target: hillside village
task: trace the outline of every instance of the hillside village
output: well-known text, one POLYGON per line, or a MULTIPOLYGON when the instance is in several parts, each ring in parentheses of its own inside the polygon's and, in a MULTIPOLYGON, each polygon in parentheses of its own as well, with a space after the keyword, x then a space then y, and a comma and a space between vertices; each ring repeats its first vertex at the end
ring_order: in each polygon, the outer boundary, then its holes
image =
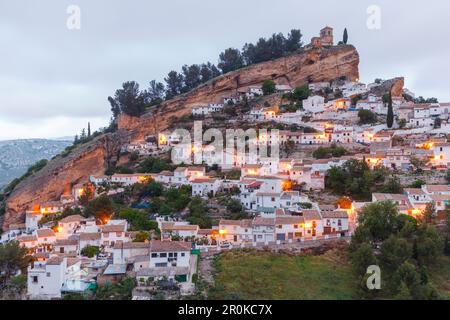
MULTIPOLYGON (((3 244, 15 241, 34 258, 27 268, 26 299, 59 299, 69 295, 82 294, 132 278, 136 282, 131 299, 155 299, 162 295, 167 299, 193 296, 198 290, 198 279, 209 277, 200 267, 202 256, 221 252, 245 249, 300 252, 305 248, 344 241, 349 242, 358 226, 358 214, 372 203, 392 202, 400 213, 419 220, 425 215, 433 215, 436 226, 444 226, 450 199, 449 171, 450 155, 450 135, 449 103, 425 100, 404 87, 404 79, 376 80, 368 85, 342 76, 331 81, 310 83, 301 87, 295 87, 269 79, 256 86, 241 88, 233 95, 223 96, 221 101, 204 101, 194 106, 189 114, 172 120, 171 128, 121 146, 121 161, 115 168, 101 175, 90 174, 85 177, 88 182, 71 185, 63 194, 47 202, 33 204, 23 214, 23 223, 9 225, 0 237, 3 244), (249 142, 257 146, 258 153, 250 159, 231 153, 232 164, 217 164, 214 146, 203 144, 200 151, 192 147, 192 154, 201 153, 204 163, 189 165, 170 163, 169 153, 182 142, 182 137, 173 130, 180 126, 192 132, 194 121, 200 121, 209 128, 265 128, 278 130, 279 136, 261 134, 249 142), (258 150, 269 149, 277 142, 281 146, 279 159, 260 154, 258 150), (358 172, 359 168, 367 175, 360 177, 356 175, 344 181, 345 173, 358 172), (369 172, 374 174, 374 180, 365 184, 369 172), (352 186, 351 179, 358 180, 356 187, 352 186)), ((311 50, 334 45, 333 29, 327 26, 304 49, 311 50)))

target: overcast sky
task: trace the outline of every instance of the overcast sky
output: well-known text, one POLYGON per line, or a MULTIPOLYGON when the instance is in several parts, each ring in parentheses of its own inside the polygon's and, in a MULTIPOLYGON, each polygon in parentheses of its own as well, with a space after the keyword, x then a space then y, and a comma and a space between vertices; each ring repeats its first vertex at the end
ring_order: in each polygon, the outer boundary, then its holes
POLYGON ((369 0, 318 0, 314 1, 292 0, 160 0, 71 0, 1 0, 0 5, 0 140, 16 138, 41 138, 73 136, 90 122, 93 129, 106 126, 110 117, 110 108, 107 99, 126 80, 137 80, 143 88, 153 79, 162 80, 169 70, 180 70, 182 65, 209 61, 216 63, 219 52, 228 47, 241 47, 246 42, 254 42, 261 36, 269 36, 275 32, 287 33, 293 28, 301 29, 306 42, 324 26, 334 27, 336 41, 341 39, 344 27, 348 28, 349 42, 357 47, 361 57, 360 70, 361 80, 367 83, 376 78, 406 77, 406 86, 418 95, 437 97, 441 101, 450 101, 450 26, 448 19, 450 12, 450 1, 446 0, 369 0), (81 10, 81 30, 69 30, 66 25, 68 5, 78 5, 81 10), (375 30, 367 28, 367 7, 377 4, 381 10, 381 29, 375 30))

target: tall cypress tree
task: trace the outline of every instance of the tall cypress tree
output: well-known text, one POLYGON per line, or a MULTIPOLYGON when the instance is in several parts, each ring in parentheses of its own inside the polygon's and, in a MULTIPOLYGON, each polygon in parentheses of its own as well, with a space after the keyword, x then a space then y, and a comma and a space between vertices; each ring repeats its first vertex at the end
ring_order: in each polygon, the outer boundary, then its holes
POLYGON ((90 121, 89 123, 88 121, 88 125, 87 134, 89 138, 91 135, 90 121))
POLYGON ((347 28, 344 29, 343 38, 343 43, 346 44, 347 44, 348 40, 348 33, 347 28))
POLYGON ((387 126, 388 128, 392 128, 394 120, 394 116, 392 102, 392 94, 390 91, 389 96, 388 104, 387 119, 387 126))

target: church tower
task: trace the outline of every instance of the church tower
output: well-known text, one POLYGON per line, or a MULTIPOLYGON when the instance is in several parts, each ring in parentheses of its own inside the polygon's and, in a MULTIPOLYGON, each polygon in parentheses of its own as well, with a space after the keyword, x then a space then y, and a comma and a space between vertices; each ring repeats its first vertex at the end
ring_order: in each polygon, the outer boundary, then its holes
POLYGON ((322 43, 323 46, 331 46, 334 44, 333 37, 333 28, 327 26, 320 31, 320 36, 322 43))

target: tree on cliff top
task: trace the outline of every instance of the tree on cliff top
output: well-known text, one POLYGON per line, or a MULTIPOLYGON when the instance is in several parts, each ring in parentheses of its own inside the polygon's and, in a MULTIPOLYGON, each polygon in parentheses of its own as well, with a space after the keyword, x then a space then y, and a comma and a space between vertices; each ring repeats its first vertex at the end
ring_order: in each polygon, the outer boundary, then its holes
POLYGON ((183 75, 175 71, 170 71, 164 81, 166 82, 167 88, 166 95, 166 99, 170 99, 179 94, 182 92, 183 85, 184 79, 183 75))
POLYGON ((244 65, 244 61, 241 52, 237 49, 233 48, 229 48, 222 52, 219 56, 219 61, 218 66, 222 71, 224 73, 230 72, 236 70, 240 68, 244 65))
POLYGON ((392 128, 394 119, 393 107, 392 102, 392 93, 389 94, 388 105, 387 122, 387 126, 388 128, 392 128))
POLYGON ((114 98, 108 96, 108 100, 110 103, 114 118, 123 113, 127 114, 131 116, 140 116, 145 109, 145 92, 141 92, 139 89, 139 84, 134 81, 128 81, 123 84, 121 89, 116 90, 114 98))
POLYGON ((346 44, 347 44, 348 40, 348 33, 347 28, 344 29, 343 38, 343 43, 346 44))

